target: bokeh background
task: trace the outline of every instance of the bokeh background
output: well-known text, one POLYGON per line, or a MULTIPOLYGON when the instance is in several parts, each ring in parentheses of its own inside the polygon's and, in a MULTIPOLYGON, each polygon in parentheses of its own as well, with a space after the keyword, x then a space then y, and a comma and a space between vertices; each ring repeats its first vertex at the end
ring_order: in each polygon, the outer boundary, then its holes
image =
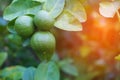
MULTIPOLYGON (((94 0, 96 1, 90 0, 88 0, 89 5, 85 6, 87 14, 87 21, 83 23, 82 22, 83 27, 83 31, 75 32, 71 32, 65 31, 55 28, 52 30, 56 37, 57 45, 56 52, 60 60, 67 59, 69 59, 68 58, 72 60, 72 65, 74 65, 76 67, 77 71, 79 74, 80 75, 76 76, 72 73, 72 69, 71 71, 66 71, 65 72, 61 70, 61 80, 120 80, 120 62, 115 60, 115 55, 116 57, 119 53, 120 55, 120 22, 118 22, 118 19, 116 15, 115 14, 114 18, 106 18, 100 15, 98 10, 99 4, 98 4, 100 0, 94 0)), ((16 38, 10 33, 8 31, 6 25, 7 27, 7 21, 6 21, 2 18, 4 9, 12 0, 0 0, 0 52, 4 51, 8 53, 8 57, 4 64, 1 67, 1 69, 4 69, 5 67, 17 65, 21 65, 26 67, 31 66, 37 66, 40 61, 38 59, 34 52, 29 46, 25 46, 26 45, 29 43, 25 42, 24 41, 24 47, 20 45, 19 44, 17 38, 16 38)), ((69 67, 73 67, 70 65, 68 65, 68 68, 70 70, 69 67)))

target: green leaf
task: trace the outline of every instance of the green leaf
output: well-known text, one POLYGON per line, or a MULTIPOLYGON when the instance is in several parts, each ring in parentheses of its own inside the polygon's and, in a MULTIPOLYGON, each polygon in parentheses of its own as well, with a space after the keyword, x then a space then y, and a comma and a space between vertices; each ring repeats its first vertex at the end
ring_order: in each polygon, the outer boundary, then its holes
POLYGON ((19 0, 13 0, 11 4, 17 1, 19 0))
POLYGON ((120 7, 120 0, 117 0, 112 2, 106 1, 104 1, 100 3, 100 7, 99 10, 100 14, 104 16, 105 17, 114 17, 115 14, 120 7))
POLYGON ((72 15, 67 11, 64 11, 57 19, 54 25, 56 27, 63 30, 72 31, 81 31, 82 30, 82 26, 80 22, 72 15))
POLYGON ((84 8, 80 2, 79 0, 66 0, 66 4, 63 12, 57 19, 54 25, 58 28, 63 30, 72 31, 81 31, 82 30, 82 26, 80 22, 85 22, 87 20, 86 13, 84 8))
POLYGON ((72 60, 70 59, 66 59, 61 61, 60 60, 59 65, 63 72, 64 72, 70 75, 74 76, 78 76, 79 74, 77 68, 72 64, 72 60))
POLYGON ((59 62, 57 61, 59 61, 59 57, 57 53, 53 54, 53 55, 51 59, 51 61, 59 62))
POLYGON ((5 52, 0 52, 0 66, 4 63, 7 58, 8 54, 5 52))
POLYGON ((30 67, 26 69, 23 74, 22 80, 34 80, 34 76, 35 72, 36 69, 34 67, 30 67))
POLYGON ((42 3, 46 1, 47 0, 32 0, 34 1, 41 2, 42 3))
POLYGON ((41 7, 40 3, 35 1, 29 0, 17 0, 16 2, 16 0, 6 8, 4 12, 4 17, 3 15, 4 19, 5 19, 10 21, 14 19, 19 16, 21 16, 27 14, 36 14, 41 8, 41 7))
POLYGON ((4 69, 0 72, 0 76, 6 80, 8 79, 9 80, 18 80, 22 79, 23 72, 25 71, 25 68, 21 66, 15 66, 11 67, 8 67, 4 69))
POLYGON ((25 47, 29 45, 30 45, 30 39, 29 38, 25 40, 24 39, 22 46, 25 47))
POLYGON ((50 16, 52 16, 54 18, 58 17, 63 10, 64 9, 65 1, 66 0, 46 0, 44 6, 43 4, 43 9, 49 12, 50 16))
POLYGON ((87 20, 87 16, 85 10, 83 6, 80 2, 79 0, 66 0, 66 5, 65 9, 69 12, 77 19, 81 22, 85 22, 87 20))
POLYGON ((55 66, 57 65, 53 62, 49 62, 47 63, 41 63, 38 67, 35 74, 35 79, 33 80, 59 80, 60 78, 60 76, 58 66, 55 66))
POLYGON ((13 20, 9 22, 7 28, 7 29, 10 33, 17 34, 17 32, 15 30, 14 24, 15 20, 13 20))

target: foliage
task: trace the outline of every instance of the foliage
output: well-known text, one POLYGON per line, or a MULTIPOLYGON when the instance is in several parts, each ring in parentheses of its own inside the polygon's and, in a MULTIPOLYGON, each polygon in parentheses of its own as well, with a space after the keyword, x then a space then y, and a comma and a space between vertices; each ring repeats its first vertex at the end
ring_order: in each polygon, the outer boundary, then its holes
POLYGON ((34 76, 36 69, 37 68, 31 67, 30 67, 26 69, 23 74, 22 79, 23 80, 34 80, 34 76))
POLYGON ((31 0, 24 0, 26 1, 22 0, 17 0, 13 2, 5 9, 4 14, 4 19, 11 21, 12 20, 19 16, 21 16, 25 14, 35 14, 37 12, 39 12, 37 11, 41 9, 40 3, 36 2, 34 2, 31 0), (21 4, 22 4, 22 5, 21 6, 21 4), (26 5, 27 5, 27 6, 26 7, 26 5))
MULTIPOLYGON (((25 2, 22 0, 16 0, 15 2, 11 2, 13 3, 11 4, 5 9, 4 14, 4 19, 11 21, 15 19, 16 17, 21 16, 25 14, 29 14, 33 15, 41 9, 41 5, 43 5, 42 8, 43 9, 48 11, 50 15, 54 17, 55 18, 64 10, 62 9, 69 11, 71 15, 73 15, 73 20, 71 19, 72 20, 68 22, 66 19, 67 23, 65 27, 65 29, 65 31, 67 26, 68 27, 70 23, 71 22, 73 21, 74 22, 76 18, 80 20, 79 21, 83 22, 86 21, 86 16, 84 8, 78 0, 76 0, 73 2, 74 4, 78 3, 76 4, 78 5, 72 5, 68 3, 73 3, 71 1, 67 0, 69 1, 66 1, 67 7, 66 5, 66 9, 64 9, 65 1, 65 0, 58 0, 52 1, 54 0, 49 1, 51 0, 46 0, 43 2, 42 3, 38 1, 36 2, 37 1, 27 0, 25 2), (76 8, 76 11, 72 11, 75 9, 73 8, 76 8), (13 12, 14 7, 15 9, 13 12), (71 6, 75 6, 73 7, 71 6), (60 3, 62 4, 59 4, 60 3), (30 5, 27 5, 28 4, 30 5), (80 12, 79 11, 80 9, 80 12), (79 15, 80 14, 80 17, 79 15)), ((57 20, 56 19, 57 24, 54 25, 59 28, 60 28, 64 29, 64 28, 62 28, 62 25, 65 25, 60 23, 62 22, 60 22, 57 20)), ((71 28, 71 29, 69 28, 70 31, 73 31, 79 29, 77 30, 82 30, 77 28, 77 29, 71 28)), ((79 26, 77 24, 76 27, 78 26, 79 28, 79 26)), ((80 22, 76 23, 78 24, 80 22)), ((72 18, 72 16, 70 17, 72 18)), ((74 25, 73 26, 74 28, 74 25)), ((81 25, 80 27, 81 28, 81 25)))
POLYGON ((5 52, 0 52, 0 67, 2 65, 7 58, 7 53, 5 52))
POLYGON ((114 17, 115 13, 120 9, 120 0, 116 0, 112 2, 106 1, 104 1, 100 3, 100 7, 99 10, 102 15, 106 17, 114 17))
MULTIPOLYGON (((58 55, 59 51, 53 55, 49 54, 42 54, 46 57, 52 57, 48 60, 50 61, 43 60, 37 55, 34 53, 36 52, 31 49, 30 44, 31 36, 27 38, 24 38, 19 35, 18 34, 15 29, 15 22, 18 18, 18 17, 26 15, 32 17, 30 18, 34 18, 34 17, 37 13, 38 12, 43 10, 48 12, 49 16, 50 16, 55 19, 54 26, 55 27, 63 30, 70 31, 79 31, 83 30, 83 23, 87 21, 88 16, 87 12, 89 3, 87 3, 91 0, 14 0, 4 9, 3 18, 0 18, 0 64, 1 68, 0 73, 0 80, 91 80, 95 80, 99 78, 99 76, 101 80, 109 80, 111 76, 109 75, 115 75, 113 73, 108 74, 106 73, 108 69, 106 69, 107 64, 99 58, 100 59, 92 59, 96 61, 92 61, 91 57, 92 57, 96 56, 89 53, 94 49, 92 49, 85 45, 80 47, 80 52, 79 56, 77 53, 77 57, 80 58, 78 62, 76 62, 74 58, 73 60, 69 55, 69 57, 59 58, 62 56, 58 55), (107 77, 103 78, 103 76, 104 75, 107 77), (91 61, 89 65, 89 60, 91 61), (7 32, 9 31, 10 33, 7 32)), ((113 18, 117 13, 117 16, 120 20, 119 8, 120 10, 120 0, 116 0, 110 1, 106 0, 98 3, 99 5, 99 11, 101 15, 107 18, 113 18)), ((35 23, 34 28, 34 32, 35 32, 39 31, 37 26, 35 23)), ((118 60, 118 64, 120 59, 120 55, 119 55, 114 58, 118 60)), ((86 38, 84 36, 80 36, 82 40, 83 39, 87 42, 86 38)), ((68 39, 68 43, 70 41, 71 43, 71 38, 68 37, 68 34, 66 34, 68 39)), ((116 75, 117 76, 113 79, 119 80, 119 76, 116 75)), ((45 52, 43 48, 43 52, 38 52, 39 56, 40 54, 45 52)), ((55 33, 51 30, 55 28, 52 28, 48 30, 47 31, 51 31, 53 33, 55 33)), ((42 39, 46 40, 48 37, 46 39, 45 35, 42 39)), ((74 39, 74 43, 78 42, 74 39)), ((37 41, 36 44, 40 44, 37 41)), ((49 43, 46 43, 47 47, 49 43)), ((67 47, 69 47, 68 49, 70 48, 69 44, 67 47)), ((47 30, 42 30, 45 32, 47 30)), ((52 48, 48 47, 47 48, 51 49, 52 48)), ((66 51, 66 48, 63 50, 66 51)), ((91 24, 88 24, 91 26, 92 22, 91 24)), ((119 72, 119 68, 117 68, 118 70, 119 72)), ((42 25, 45 27, 47 26, 42 25)), ((1 6, 0 9, 2 8, 1 6)))

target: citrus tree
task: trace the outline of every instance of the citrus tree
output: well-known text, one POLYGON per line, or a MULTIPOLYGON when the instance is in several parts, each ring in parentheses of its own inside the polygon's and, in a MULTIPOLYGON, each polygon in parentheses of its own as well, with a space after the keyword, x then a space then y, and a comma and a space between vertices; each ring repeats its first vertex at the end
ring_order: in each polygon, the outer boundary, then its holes
MULTIPOLYGON (((94 8, 94 4, 98 5, 99 7, 99 13, 103 16, 107 18, 113 18, 116 14, 118 19, 118 23, 120 23, 120 17, 119 13, 120 5, 120 0, 109 0, 97 1, 93 4, 89 3, 93 0, 13 0, 5 9, 3 14, 3 18, 8 22, 7 29, 10 32, 8 36, 7 34, 7 39, 11 41, 9 42, 16 45, 17 46, 14 46, 13 50, 18 51, 20 46, 22 47, 23 52, 27 50, 24 50, 25 46, 26 47, 30 49, 28 53, 29 56, 29 52, 32 52, 34 56, 38 61, 36 67, 34 67, 34 63, 32 67, 30 67, 26 68, 22 66, 19 66, 11 67, 3 69, 1 74, 0 75, 2 77, 1 80, 52 80, 60 80, 60 71, 63 70, 64 72, 74 76, 78 76, 80 74, 79 73, 75 67, 71 64, 72 60, 67 59, 60 61, 56 53, 56 40, 54 32, 55 27, 62 30, 69 31, 82 31, 83 29, 82 23, 86 22, 87 20, 87 15, 86 10, 88 10, 88 6, 93 6, 94 8)), ((1 52, 0 56, 1 58, 0 65, 2 65, 5 60, 6 60, 8 56, 6 52, 1 52)), ((120 60, 120 56, 118 56, 114 59, 120 60)), ((21 54, 26 58, 25 53, 21 54)), ((34 62, 35 60, 30 59, 34 62)), ((94 76, 94 74, 91 75, 94 76)))

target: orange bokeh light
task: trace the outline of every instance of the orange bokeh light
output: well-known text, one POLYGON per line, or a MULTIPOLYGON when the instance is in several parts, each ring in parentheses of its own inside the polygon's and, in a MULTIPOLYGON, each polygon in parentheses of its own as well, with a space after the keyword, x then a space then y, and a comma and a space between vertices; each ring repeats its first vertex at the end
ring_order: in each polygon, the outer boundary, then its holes
POLYGON ((118 48, 118 46, 117 46, 120 40, 119 36, 120 31, 118 27, 120 27, 120 25, 117 24, 119 23, 117 18, 116 16, 113 18, 106 18, 102 16, 97 12, 93 10, 89 10, 88 13, 88 18, 87 22, 83 23, 84 28, 83 32, 87 34, 85 35, 88 35, 89 39, 98 41, 99 42, 103 45, 109 47, 112 45, 110 44, 115 45, 114 47, 118 48))

